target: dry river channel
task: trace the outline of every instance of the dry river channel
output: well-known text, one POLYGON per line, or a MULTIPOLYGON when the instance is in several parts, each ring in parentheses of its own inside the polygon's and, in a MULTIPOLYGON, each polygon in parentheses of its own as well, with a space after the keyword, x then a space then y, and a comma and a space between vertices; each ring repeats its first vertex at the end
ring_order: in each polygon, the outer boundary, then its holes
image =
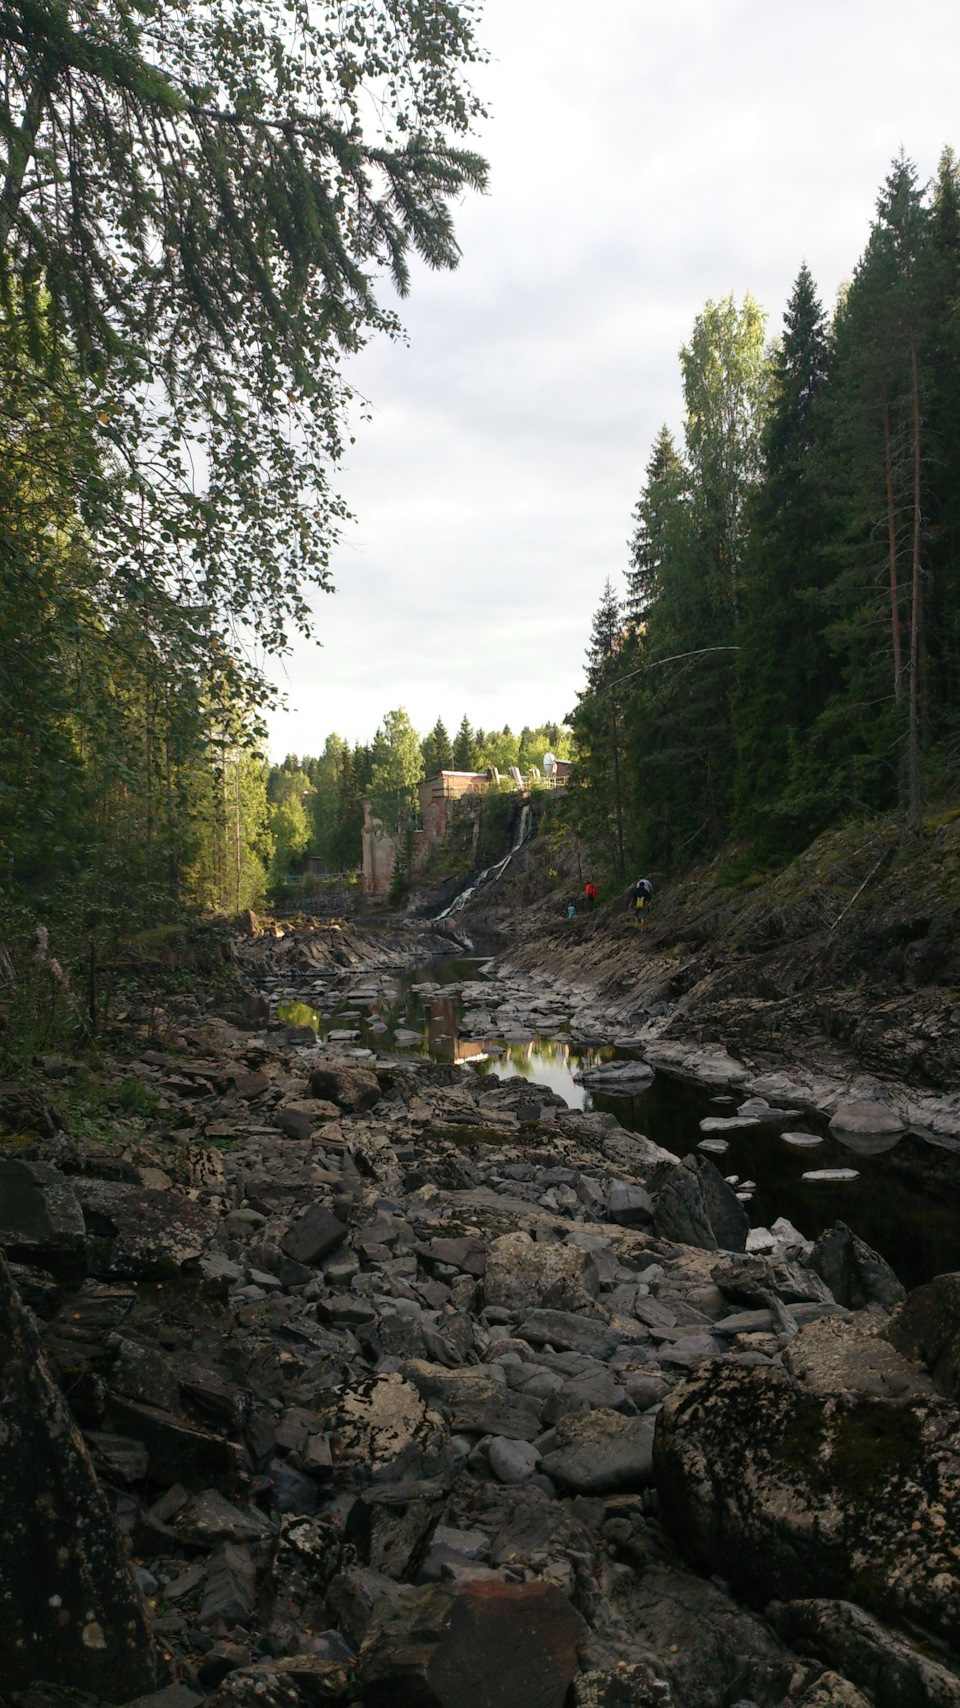
POLYGON ((826 1118, 808 1106, 738 1114, 746 1099, 729 1088, 703 1085, 676 1073, 658 1069, 639 1090, 612 1091, 583 1085, 581 1075, 611 1063, 641 1060, 642 1047, 604 1037, 602 1019, 581 1016, 567 994, 547 994, 528 979, 499 975, 492 956, 433 956, 408 969, 370 977, 345 994, 325 979, 295 983, 286 978, 264 978, 263 987, 283 1018, 360 1055, 418 1055, 461 1066, 467 1074, 523 1078, 558 1095, 573 1109, 610 1111, 622 1126, 681 1156, 699 1148, 710 1156, 745 1204, 754 1227, 768 1227, 783 1216, 811 1241, 840 1219, 886 1258, 908 1289, 960 1266, 960 1144, 912 1132, 836 1136, 826 1118), (719 1120, 730 1126, 703 1128, 719 1120))
POLYGON ((305 920, 249 930, 228 946, 238 976, 222 998, 186 992, 128 1015, 121 1050, 103 1049, 100 1086, 115 1114, 92 1131, 71 1100, 80 1064, 50 1056, 30 1084, 3 1088, 0 1223, 0 1708, 960 1708, 960 1140, 913 1130, 904 1087, 732 1056, 631 1018, 594 987, 478 954, 423 957, 437 931, 305 920))

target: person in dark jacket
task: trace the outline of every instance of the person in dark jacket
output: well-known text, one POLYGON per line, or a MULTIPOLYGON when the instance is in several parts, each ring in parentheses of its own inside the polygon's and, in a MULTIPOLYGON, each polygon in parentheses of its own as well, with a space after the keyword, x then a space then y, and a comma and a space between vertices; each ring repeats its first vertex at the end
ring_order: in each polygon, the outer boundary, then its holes
POLYGON ((645 929, 645 923, 646 909, 653 895, 653 884, 647 877, 639 877, 630 893, 636 923, 642 933, 645 929))

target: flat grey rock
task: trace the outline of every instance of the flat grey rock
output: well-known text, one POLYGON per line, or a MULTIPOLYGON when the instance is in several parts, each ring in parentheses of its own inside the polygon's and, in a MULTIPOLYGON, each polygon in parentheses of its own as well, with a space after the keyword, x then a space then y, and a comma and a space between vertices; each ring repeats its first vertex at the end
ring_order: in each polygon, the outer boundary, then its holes
POLYGON ((648 1486, 654 1481, 652 1456, 655 1420, 649 1417, 627 1418, 613 1411, 595 1411, 561 1419, 556 1428, 554 1448, 544 1456, 541 1468, 552 1480, 573 1493, 589 1495, 633 1490, 648 1486))

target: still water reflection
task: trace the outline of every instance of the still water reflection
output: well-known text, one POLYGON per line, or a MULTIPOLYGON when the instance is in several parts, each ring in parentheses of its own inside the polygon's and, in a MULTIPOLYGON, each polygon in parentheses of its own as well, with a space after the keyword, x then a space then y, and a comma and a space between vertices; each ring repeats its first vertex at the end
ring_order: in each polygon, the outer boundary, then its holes
MULTIPOLYGON (((709 1134, 711 1160, 738 1186, 754 1183, 747 1208, 753 1225, 767 1225, 785 1215, 810 1239, 841 1219, 889 1260, 908 1288, 946 1270, 960 1270, 960 1156, 915 1137, 839 1141, 817 1114, 799 1110, 783 1120, 709 1134), (805 1172, 824 1170, 856 1170, 856 1178, 842 1182, 803 1180, 805 1172), (820 1142, 797 1144, 785 1136, 800 1132, 820 1142)), ((630 1052, 582 1047, 560 1033, 519 1043, 495 1037, 463 1037, 460 985, 481 978, 482 959, 450 956, 395 976, 387 989, 326 1012, 302 1001, 278 1004, 278 1013, 294 1025, 310 1025, 320 1038, 340 1029, 357 1033, 356 1042, 379 1052, 419 1053, 438 1061, 461 1064, 465 1073, 525 1078, 556 1091, 573 1108, 609 1110, 626 1129, 641 1132, 681 1157, 698 1147, 706 1137, 699 1124, 708 1117, 734 1116, 740 1098, 659 1072, 646 1090, 631 1099, 588 1092, 573 1078, 577 1070, 630 1052)))

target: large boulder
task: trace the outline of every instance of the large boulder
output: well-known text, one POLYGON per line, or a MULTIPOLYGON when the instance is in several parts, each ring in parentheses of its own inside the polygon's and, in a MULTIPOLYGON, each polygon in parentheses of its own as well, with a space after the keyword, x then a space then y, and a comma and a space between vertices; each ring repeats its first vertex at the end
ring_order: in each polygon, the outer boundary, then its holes
POLYGON ((896 1399, 904 1397, 933 1397, 935 1390, 926 1372, 891 1346, 886 1338, 877 1332, 875 1319, 869 1317, 852 1319, 833 1314, 813 1321, 789 1344, 784 1353, 784 1365, 809 1391, 828 1396, 840 1393, 896 1399))
POLYGON ((905 1130, 905 1123, 897 1111, 886 1104, 874 1099, 855 1099, 839 1105, 830 1120, 830 1129, 842 1139, 848 1135, 855 1137, 867 1136, 892 1137, 901 1135, 905 1130))
POLYGON ((310 1075, 309 1090, 311 1097, 330 1100, 342 1110, 353 1113, 373 1107, 380 1100, 381 1090, 378 1078, 372 1071, 353 1062, 337 1060, 329 1060, 316 1067, 310 1075))
POLYGON ((542 1460, 541 1469, 563 1488, 577 1494, 589 1495, 636 1490, 650 1484, 653 1479, 652 1457, 654 1418, 627 1417, 610 1410, 594 1410, 561 1418, 556 1427, 554 1445, 542 1460))
POLYGON ((94 1178, 77 1178, 72 1184, 86 1223, 89 1272, 102 1277, 160 1281, 177 1276, 184 1265, 191 1265, 200 1257, 219 1227, 219 1212, 214 1208, 175 1190, 148 1188, 123 1182, 94 1178))
POLYGON ((11 1260, 38 1266, 67 1279, 82 1277, 86 1266, 84 1251, 86 1228, 82 1211, 71 1185, 53 1165, 12 1159, 0 1161, 0 1245, 11 1260))
POLYGON ((831 1290, 816 1272, 798 1263, 785 1259, 769 1258, 753 1253, 740 1256, 726 1257, 711 1269, 711 1279, 732 1302, 749 1307, 764 1306, 771 1294, 787 1304, 806 1303, 833 1305, 834 1299, 831 1290))
POLYGON ((521 1312, 533 1310, 541 1306, 574 1312, 589 1305, 599 1290, 597 1275, 589 1253, 580 1247, 557 1241, 534 1241, 527 1232, 513 1232, 494 1240, 488 1249, 484 1279, 484 1295, 487 1304, 521 1312))
POLYGON ((358 1672, 359 1695, 366 1708, 486 1708, 562 1708, 578 1666, 578 1647, 587 1634, 585 1624, 560 1589, 543 1581, 513 1585, 492 1578, 454 1588, 437 1584, 408 1591, 392 1603, 385 1600, 375 1609, 360 1657, 358 1672))
POLYGON ((912 1291, 894 1312, 886 1334, 893 1346, 908 1358, 924 1364, 940 1392, 955 1400, 960 1399, 960 1273, 947 1273, 912 1291))
POLYGON ((658 1237, 707 1250, 744 1251, 750 1224, 746 1211, 715 1166, 708 1159, 690 1156, 681 1165, 659 1164, 648 1182, 648 1188, 654 1200, 654 1228, 658 1237))
POLYGON ((870 1363, 887 1344, 834 1317, 803 1329, 786 1354, 793 1368, 714 1360, 668 1396, 658 1418, 653 1465, 665 1521, 690 1559, 701 1569, 721 1573, 754 1603, 822 1596, 855 1601, 885 1619, 920 1627, 960 1648, 960 1574, 953 1546, 960 1519, 960 1484, 954 1471, 960 1454, 960 1419, 954 1407, 923 1390, 924 1373, 918 1370, 912 1383, 895 1364, 892 1389, 883 1361, 870 1363))
POLYGON ((889 1311, 906 1297, 905 1290, 893 1271, 883 1258, 856 1235, 841 1221, 820 1235, 809 1258, 810 1266, 825 1282, 837 1303, 852 1309, 860 1309, 871 1303, 877 1303, 889 1311))
MULTIPOLYGON (((787 1693, 798 1663, 763 1620, 736 1600, 719 1584, 682 1570, 672 1561, 647 1563, 642 1570, 628 1572, 600 1563, 599 1581, 622 1628, 629 1633, 630 1646, 651 1661, 656 1676, 666 1680, 669 1693, 660 1699, 653 1692, 638 1697, 643 1708, 664 1702, 664 1708, 724 1708, 733 1702, 768 1707, 794 1701, 787 1693)), ((602 1708, 635 1707, 635 1697, 609 1695, 602 1708)))
POLYGON ((683 1164, 679 1166, 659 1165, 648 1184, 654 1203, 654 1230, 658 1237, 707 1250, 719 1250, 718 1243, 703 1196, 699 1174, 695 1168, 683 1164))
POLYGON ((838 1600, 814 1599, 773 1605, 766 1611, 779 1635, 794 1647, 837 1669, 855 1685, 868 1689, 874 1708, 956 1708, 960 1701, 960 1680, 954 1672, 921 1652, 919 1648, 852 1603, 838 1600))
POLYGON ((131 1579, 118 1527, 99 1483, 87 1449, 49 1372, 31 1318, 21 1303, 4 1262, 0 1259, 0 1600, 0 1659, 4 1691, 26 1689, 37 1679, 92 1692, 110 1702, 125 1702, 155 1687, 157 1680, 156 1656, 144 1604, 131 1579))

